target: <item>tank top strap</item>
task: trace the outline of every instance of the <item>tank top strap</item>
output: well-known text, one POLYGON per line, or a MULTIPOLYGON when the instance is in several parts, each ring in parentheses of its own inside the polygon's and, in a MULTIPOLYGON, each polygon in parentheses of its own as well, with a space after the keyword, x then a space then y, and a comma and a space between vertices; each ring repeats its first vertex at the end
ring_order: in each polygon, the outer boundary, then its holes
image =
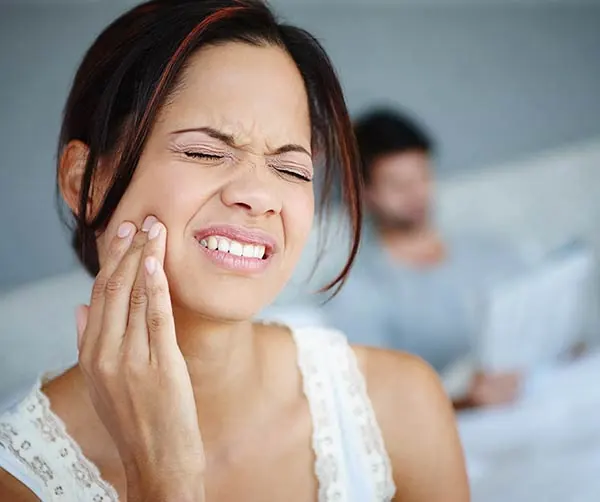
POLYGON ((308 401, 313 420, 313 446, 316 457, 315 471, 320 485, 319 502, 341 501, 388 501, 393 498, 395 491, 390 460, 386 450, 381 432, 354 351, 343 334, 337 331, 323 328, 303 328, 293 331, 298 353, 298 363, 303 379, 304 391, 308 401))

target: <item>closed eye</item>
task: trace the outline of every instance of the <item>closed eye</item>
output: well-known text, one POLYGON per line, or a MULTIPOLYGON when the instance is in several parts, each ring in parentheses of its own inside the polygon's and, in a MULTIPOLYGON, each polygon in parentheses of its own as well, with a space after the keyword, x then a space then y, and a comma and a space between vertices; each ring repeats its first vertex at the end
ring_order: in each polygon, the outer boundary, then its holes
POLYGON ((192 158, 210 160, 220 160, 224 158, 224 156, 223 155, 204 153, 205 152, 189 151, 185 151, 187 152, 183 152, 185 156, 192 158))
POLYGON ((307 182, 311 182, 312 178, 300 172, 294 170, 282 169, 277 169, 277 171, 281 174, 288 176, 290 176, 299 180, 307 182))

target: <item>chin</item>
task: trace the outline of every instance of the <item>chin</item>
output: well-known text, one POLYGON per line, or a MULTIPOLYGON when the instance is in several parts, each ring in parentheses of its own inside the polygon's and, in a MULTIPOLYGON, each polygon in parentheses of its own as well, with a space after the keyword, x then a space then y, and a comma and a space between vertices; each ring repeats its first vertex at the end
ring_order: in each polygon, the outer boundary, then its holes
MULTIPOLYGON (((184 316, 198 317, 223 322, 238 322, 251 320, 268 305, 272 303, 283 288, 293 270, 291 265, 296 262, 283 254, 270 255, 266 260, 255 258, 241 258, 219 250, 204 249, 200 243, 194 243, 194 248, 186 248, 181 254, 174 250, 168 255, 165 264, 173 306, 184 316)), ((261 251, 266 252, 266 246, 261 251)))
POLYGON ((252 278, 229 276, 218 276, 203 280, 195 280, 190 274, 177 281, 176 279, 170 280, 170 290, 173 304, 178 309, 200 317, 217 321, 230 322, 239 322, 253 319, 264 307, 272 302, 278 293, 280 289, 269 288, 258 278, 252 278))

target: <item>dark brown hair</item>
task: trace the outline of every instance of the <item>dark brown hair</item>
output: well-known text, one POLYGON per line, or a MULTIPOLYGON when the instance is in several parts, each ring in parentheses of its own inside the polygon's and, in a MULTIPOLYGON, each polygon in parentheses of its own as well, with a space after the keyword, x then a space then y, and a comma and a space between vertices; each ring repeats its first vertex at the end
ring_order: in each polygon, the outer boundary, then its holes
POLYGON ((291 56, 303 78, 308 96, 313 148, 322 166, 322 188, 318 209, 322 217, 332 198, 332 184, 341 178, 343 202, 349 211, 352 234, 352 240, 348 260, 341 271, 323 290, 341 287, 347 275, 358 250, 361 224, 361 183, 353 132, 339 81, 328 57, 319 42, 306 31, 277 21, 273 14, 263 2, 251 0, 153 0, 134 8, 117 19, 102 32, 85 55, 76 74, 65 108, 58 148, 58 159, 69 141, 80 140, 89 148, 77 214, 71 214, 73 226, 73 247, 78 257, 90 274, 97 275, 99 268, 96 235, 105 229, 132 178, 151 128, 162 105, 167 101, 190 55, 204 46, 234 41, 255 45, 274 45, 282 48, 291 56), (103 194, 101 205, 92 217, 87 216, 87 202, 97 180, 107 178, 111 180, 103 194), (111 156, 115 161, 101 164, 98 160, 111 156))
POLYGON ((433 140, 427 131, 414 119, 409 115, 393 109, 381 107, 372 109, 361 116, 355 121, 354 130, 358 146, 364 184, 368 185, 371 180, 371 174, 374 162, 385 155, 401 153, 412 151, 417 151, 433 155, 435 147, 433 140))

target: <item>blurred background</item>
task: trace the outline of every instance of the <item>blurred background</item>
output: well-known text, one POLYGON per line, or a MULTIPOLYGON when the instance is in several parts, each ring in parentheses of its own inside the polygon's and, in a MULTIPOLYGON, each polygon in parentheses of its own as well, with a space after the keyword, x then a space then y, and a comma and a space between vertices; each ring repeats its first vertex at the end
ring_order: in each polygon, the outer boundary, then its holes
MULTIPOLYGON (((600 134, 600 1, 551 0, 396 0, 279 0, 271 3, 284 17, 316 34, 326 47, 340 75, 351 111, 359 112, 373 104, 398 104, 422 119, 439 141, 438 171, 443 178, 481 172, 497 165, 595 140, 600 134)), ((0 220, 3 231, 1 252, 0 291, 43 277, 70 270, 74 263, 52 204, 55 151, 61 112, 77 63, 100 30, 122 11, 138 2, 130 0, 0 0, 1 121, 3 162, 0 172, 0 220)))
MULTIPOLYGON (((600 339, 597 262, 600 245, 600 1, 553 0, 278 0, 270 3, 282 17, 312 32, 323 43, 339 73, 353 117, 362 117, 375 107, 404 114, 425 130, 436 146, 425 151, 434 188, 431 197, 432 225, 443 235, 491 235, 499 247, 509 249, 522 265, 515 282, 503 282, 503 289, 478 290, 489 306, 476 314, 477 332, 490 339, 486 350, 474 350, 439 370, 452 398, 471 392, 477 371, 507 373, 514 369, 507 355, 519 352, 532 324, 547 326, 549 313, 557 306, 557 289, 581 307, 558 337, 577 331, 564 352, 530 349, 525 374, 521 374, 519 397, 491 406, 457 406, 459 425, 466 451, 475 501, 586 501, 598 500, 600 463, 600 359, 596 348, 600 339), (585 255, 586 265, 577 272, 555 272, 562 266, 567 268, 585 255), (529 312, 517 323, 519 305, 529 312), (582 279, 585 269, 585 293, 576 287, 582 279), (579 357, 567 358, 576 346, 579 357)), ((87 296, 90 280, 78 267, 56 210, 54 186, 56 147, 62 108, 77 64, 90 43, 111 20, 136 2, 129 0, 0 0, 0 267, 0 398, 28 382, 40 371, 59 370, 75 358, 72 306, 87 296)), ((343 296, 325 312, 308 295, 332 276, 345 259, 346 247, 317 247, 324 228, 316 228, 292 284, 265 316, 295 323, 322 322, 335 324, 335 308, 345 309, 343 296), (315 257, 322 257, 320 268, 313 272, 315 257)), ((401 339, 388 343, 373 335, 373 344, 403 348, 401 339)), ((340 216, 334 212, 324 231, 329 234, 340 216)))

